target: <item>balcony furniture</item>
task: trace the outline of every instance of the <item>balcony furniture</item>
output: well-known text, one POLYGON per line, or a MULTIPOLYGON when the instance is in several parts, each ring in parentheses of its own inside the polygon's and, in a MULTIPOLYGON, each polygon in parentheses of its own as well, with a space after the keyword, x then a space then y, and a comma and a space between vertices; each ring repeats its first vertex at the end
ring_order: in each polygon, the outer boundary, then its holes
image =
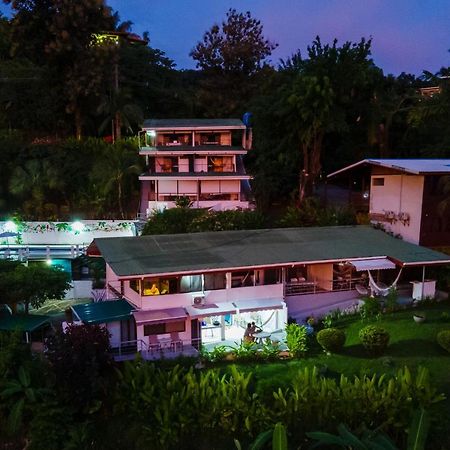
POLYGON ((436 290, 436 280, 425 279, 424 282, 420 281, 411 281, 413 288, 412 296, 413 300, 421 300, 428 297, 434 297, 436 290))
POLYGON ((159 338, 159 342, 161 346, 161 349, 169 349, 171 348, 172 340, 170 337, 164 337, 160 339, 159 338))
POLYGON ((178 351, 183 351, 184 346, 183 345, 183 341, 181 340, 175 340, 171 342, 171 351, 175 352, 178 351))
POLYGON ((271 337, 271 333, 262 331, 255 333, 253 335, 256 344, 263 344, 265 339, 269 338, 271 337))
POLYGON ((359 295, 360 294, 361 296, 365 296, 369 295, 369 289, 366 287, 360 284, 355 284, 355 288, 359 295))
POLYGON ((202 328, 200 329, 204 330, 210 330, 211 332, 210 336, 213 337, 214 335, 214 330, 216 329, 220 329, 221 327, 221 325, 208 325, 200 327, 202 328))
POLYGON ((161 350, 161 345, 158 341, 157 343, 151 343, 148 345, 148 349, 150 353, 160 352, 161 350))
POLYGON ((170 335, 171 339, 171 343, 170 348, 171 346, 171 351, 175 352, 179 350, 182 351, 183 349, 183 341, 181 340, 178 332, 171 332, 170 335))
POLYGON ((308 281, 304 280, 306 281, 289 282, 286 286, 286 293, 290 295, 315 292, 316 289, 318 285, 318 282, 314 281, 308 281))

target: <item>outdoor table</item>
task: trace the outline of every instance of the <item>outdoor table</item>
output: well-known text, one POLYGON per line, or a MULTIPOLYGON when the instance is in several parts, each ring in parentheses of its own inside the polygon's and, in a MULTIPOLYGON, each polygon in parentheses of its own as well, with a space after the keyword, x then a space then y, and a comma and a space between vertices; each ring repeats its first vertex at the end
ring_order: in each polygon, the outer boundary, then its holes
POLYGON ((172 339, 170 338, 161 338, 160 340, 159 338, 159 343, 161 346, 161 348, 170 348, 172 341, 172 339))
POLYGON ((254 333, 253 336, 255 338, 255 342, 261 344, 265 341, 263 340, 271 337, 271 333, 262 331, 260 332, 254 333))
POLYGON ((210 330, 211 334, 211 337, 215 336, 214 335, 214 330, 216 329, 220 329, 221 327, 221 325, 206 325, 201 327, 202 330, 210 330))

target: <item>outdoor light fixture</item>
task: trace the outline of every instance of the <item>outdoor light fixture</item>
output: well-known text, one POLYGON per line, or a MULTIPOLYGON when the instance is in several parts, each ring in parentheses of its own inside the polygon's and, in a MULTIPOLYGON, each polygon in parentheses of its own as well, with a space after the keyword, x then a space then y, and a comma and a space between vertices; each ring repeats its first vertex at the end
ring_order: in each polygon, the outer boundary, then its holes
POLYGON ((154 130, 147 130, 146 133, 149 137, 155 137, 156 135, 156 131, 154 130))
POLYGON ((46 260, 46 264, 50 266, 51 264, 52 266, 52 259, 49 258, 46 260))
POLYGON ((72 230, 76 233, 78 233, 82 232, 84 228, 84 224, 79 221, 75 221, 77 222, 73 222, 71 226, 72 230))
POLYGON ((6 222, 4 226, 4 230, 5 232, 9 232, 13 233, 17 232, 17 225, 12 221, 10 220, 6 222))

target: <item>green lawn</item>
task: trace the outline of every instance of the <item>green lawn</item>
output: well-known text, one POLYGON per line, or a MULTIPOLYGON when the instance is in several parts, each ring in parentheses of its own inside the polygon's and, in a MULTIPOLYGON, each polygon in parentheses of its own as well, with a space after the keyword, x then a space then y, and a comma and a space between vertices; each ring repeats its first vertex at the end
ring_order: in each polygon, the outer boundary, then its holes
POLYGON ((439 419, 433 426, 434 434, 432 440, 439 443, 439 448, 450 448, 450 438, 447 431, 450 427, 450 354, 441 349, 436 342, 436 335, 441 330, 450 329, 450 319, 441 316, 444 312, 450 315, 450 303, 445 302, 415 309, 404 310, 391 314, 384 314, 379 321, 362 322, 357 315, 339 322, 335 325, 346 332, 346 345, 340 354, 327 355, 313 342, 310 354, 307 358, 275 363, 244 364, 239 368, 254 372, 254 380, 258 393, 263 396, 269 394, 280 385, 288 385, 296 371, 307 366, 318 366, 325 375, 331 377, 339 377, 341 373, 348 376, 374 373, 392 375, 400 368, 406 365, 413 370, 420 366, 428 368, 432 384, 447 396, 447 400, 439 404, 437 414, 439 419), (390 333, 390 344, 384 356, 373 358, 368 356, 359 342, 358 334, 360 329, 369 324, 380 325, 390 333), (421 324, 414 323, 413 312, 426 314, 427 320, 421 324))
POLYGON ((450 389, 450 355, 438 346, 436 342, 436 336, 439 331, 445 329, 450 329, 450 318, 446 320, 442 317, 442 313, 450 314, 450 304, 446 302, 412 310, 410 309, 383 315, 380 320, 376 320, 363 322, 356 316, 338 322, 336 326, 343 329, 346 334, 346 345, 340 354, 327 355, 318 348, 317 344, 313 343, 310 356, 301 359, 277 363, 265 363, 246 366, 252 369, 257 377, 266 379, 274 377, 279 380, 289 380, 291 373, 301 367, 316 365, 325 368, 330 375, 337 374, 354 375, 372 373, 393 373, 399 368, 405 365, 414 368, 421 366, 427 367, 434 382, 442 388, 450 389), (368 357, 359 341, 358 335, 359 330, 370 323, 385 328, 390 334, 390 344, 384 356, 375 358, 368 357), (418 324, 413 321, 413 312, 426 314, 427 319, 424 323, 418 324))

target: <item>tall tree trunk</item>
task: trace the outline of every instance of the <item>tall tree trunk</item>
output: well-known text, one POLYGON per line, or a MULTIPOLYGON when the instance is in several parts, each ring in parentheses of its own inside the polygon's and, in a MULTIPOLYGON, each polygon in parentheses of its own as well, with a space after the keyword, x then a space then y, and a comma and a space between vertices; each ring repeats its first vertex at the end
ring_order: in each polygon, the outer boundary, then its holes
POLYGON ((121 139, 121 117, 120 112, 116 112, 115 117, 115 121, 114 119, 115 125, 115 141, 117 141, 121 139))
POLYGON ((309 146, 306 142, 302 144, 303 158, 303 168, 299 174, 299 195, 298 200, 300 206, 303 201, 305 196, 306 186, 308 181, 309 171, 309 146))
POLYGON ((122 177, 119 177, 118 180, 118 205, 122 220, 123 219, 125 218, 123 209, 122 198, 122 177))
POLYGON ((74 113, 75 125, 76 140, 81 140, 82 134, 82 120, 80 108, 77 106, 75 109, 74 113))
POLYGON ((314 136, 312 150, 310 157, 310 166, 308 182, 307 191, 307 195, 312 195, 314 185, 320 173, 321 167, 321 153, 322 149, 323 133, 318 133, 314 136))

